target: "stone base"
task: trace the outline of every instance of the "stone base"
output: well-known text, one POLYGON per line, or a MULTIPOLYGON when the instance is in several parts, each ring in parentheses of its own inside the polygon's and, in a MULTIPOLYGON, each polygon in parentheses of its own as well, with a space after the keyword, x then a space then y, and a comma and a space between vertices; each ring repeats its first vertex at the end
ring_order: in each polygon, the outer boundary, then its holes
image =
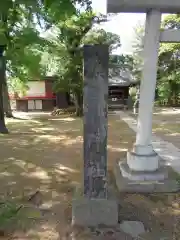
POLYGON ((118 162, 115 167, 114 171, 116 182, 117 187, 120 192, 126 192, 135 193, 139 192, 154 193, 158 193, 160 192, 165 193, 178 192, 180 189, 180 185, 178 181, 177 180, 177 174, 173 172, 172 168, 169 166, 165 166, 161 167, 158 171, 154 172, 135 172, 130 170, 126 162, 120 163, 118 162))
POLYGON ((118 206, 117 202, 110 192, 108 194, 108 198, 106 199, 88 199, 84 197, 82 193, 82 189, 76 189, 75 197, 73 198, 72 203, 72 225, 77 225, 85 227, 92 226, 104 225, 109 226, 116 226, 118 222, 118 206))
POLYGON ((157 232, 147 232, 144 234, 139 235, 136 240, 171 240, 169 239, 173 240, 174 239, 173 235, 175 234, 171 233, 167 233, 166 231, 164 232, 159 231, 157 232))
POLYGON ((166 166, 160 166, 159 169, 153 172, 151 170, 150 172, 146 171, 134 171, 130 169, 128 164, 126 163, 128 162, 119 162, 119 168, 123 177, 133 181, 160 181, 168 178, 168 170, 166 166))

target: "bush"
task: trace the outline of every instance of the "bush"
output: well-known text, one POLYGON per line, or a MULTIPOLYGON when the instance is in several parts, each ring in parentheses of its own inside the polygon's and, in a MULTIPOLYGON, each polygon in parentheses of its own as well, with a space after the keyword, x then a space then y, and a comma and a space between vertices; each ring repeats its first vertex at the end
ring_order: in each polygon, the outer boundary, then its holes
POLYGON ((22 207, 12 202, 7 202, 9 201, 0 203, 0 235, 6 235, 6 232, 9 228, 12 232, 12 227, 13 223, 17 223, 20 217, 20 215, 18 213, 21 208, 22 207))
POLYGON ((131 97, 133 101, 133 102, 137 99, 135 99, 137 92, 137 88, 135 87, 131 87, 129 90, 129 94, 131 97))

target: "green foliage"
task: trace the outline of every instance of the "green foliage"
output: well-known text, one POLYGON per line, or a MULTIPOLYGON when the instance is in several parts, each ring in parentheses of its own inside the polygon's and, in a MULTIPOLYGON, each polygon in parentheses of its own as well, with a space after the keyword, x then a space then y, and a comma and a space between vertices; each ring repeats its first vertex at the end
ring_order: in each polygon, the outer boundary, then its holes
POLYGON ((7 82, 10 95, 11 94, 18 94, 16 95, 20 96, 22 95, 23 97, 26 93, 28 89, 27 82, 26 83, 23 79, 23 81, 18 78, 14 77, 9 77, 11 78, 8 78, 7 82))
MULTIPOLYGON (((179 59, 180 53, 180 43, 163 43, 160 44, 158 64, 157 87, 158 99, 164 101, 168 102, 169 105, 173 105, 177 104, 180 96, 179 91, 180 93, 180 57, 179 59)), ((142 66, 142 54, 143 46, 144 26, 142 25, 138 25, 135 30, 134 53, 134 60, 136 67, 136 77, 140 79, 140 77, 142 66)), ((172 14, 174 15, 169 15, 164 18, 162 24, 162 29, 180 29, 180 14, 172 14)))
MULTIPOLYGON (((171 105, 177 104, 179 96, 180 90, 180 57, 179 59, 180 53, 180 44, 178 43, 164 43, 160 45, 159 57, 159 61, 158 78, 157 85, 158 93, 160 100, 165 100, 171 105)), ((162 27, 166 29, 175 29, 179 28, 180 24, 180 15, 176 14, 177 15, 169 15, 164 19, 162 23, 162 27)))
POLYGON ((18 204, 12 201, 8 201, 4 202, 1 202, 0 205, 0 226, 1 234, 3 231, 5 235, 6 233, 6 231, 12 233, 14 230, 19 229, 24 229, 32 225, 34 221, 41 218, 42 216, 41 211, 36 208, 28 206, 28 207, 21 204, 18 204))
POLYGON ((61 0, 63 1, 55 0, 45 0, 47 1, 41 0, 7 0, 0 3, 0 13, 1 25, 0 29, 4 31, 4 36, 6 39, 7 22, 8 24, 8 28, 14 28, 15 25, 23 24, 24 19, 28 19, 30 24, 34 24, 38 23, 41 27, 46 29, 50 27, 60 21, 62 21, 67 18, 76 13, 76 5, 77 3, 86 10, 91 8, 91 0, 61 0))
POLYGON ((180 14, 172 14, 168 15, 163 19, 162 26, 163 29, 179 29, 180 27, 180 14))
POLYGON ((39 32, 35 29, 34 15, 32 15, 37 7, 35 5, 35 1, 31 0, 27 1, 14 0, 14 1, 9 0, 4 3, 2 10, 0 7, 0 16, 1 20, 0 31, 2 33, 0 37, 0 44, 5 43, 6 45, 6 50, 5 54, 6 60, 6 69, 8 78, 8 84, 13 79, 18 78, 22 81, 27 81, 27 79, 35 75, 40 75, 40 62, 41 58, 39 53, 35 49, 42 47, 45 41, 39 37, 39 32))
POLYGON ((92 28, 92 20, 95 15, 92 11, 87 11, 89 12, 78 13, 69 18, 63 22, 60 21, 57 25, 57 38, 51 39, 52 47, 49 47, 49 52, 51 52, 51 57, 53 58, 56 71, 55 71, 58 76, 58 82, 57 80, 54 87, 56 91, 62 91, 64 90, 69 91, 73 94, 77 101, 81 100, 81 104, 82 102, 83 69, 83 55, 82 46, 85 44, 105 44, 109 45, 110 51, 115 49, 120 46, 120 38, 118 35, 107 32, 101 29, 92 28))
POLYGON ((102 29, 91 29, 86 35, 83 40, 83 44, 107 44, 109 47, 109 51, 111 54, 113 50, 115 50, 121 46, 120 38, 119 35, 113 34, 115 33, 107 32, 102 29))
POLYGON ((18 220, 19 216, 19 214, 17 217, 18 207, 20 207, 16 204, 11 202, 4 202, 6 203, 1 203, 0 206, 0 226, 1 230, 2 230, 8 226, 12 221, 14 221, 18 220))
POLYGON ((71 16, 76 13, 76 4, 78 4, 86 9, 90 9, 91 1, 87 0, 79 1, 81 0, 61 0, 63 1, 55 0, 7 0, 0 3, 0 44, 4 44, 8 47, 6 47, 7 70, 9 78, 13 80, 19 78, 19 80, 26 82, 30 78, 38 78, 46 72, 41 63, 41 59, 44 49, 48 43, 45 39, 40 38, 39 33, 37 30, 37 25, 38 25, 45 30, 63 21, 71 16))
POLYGON ((135 78, 137 82, 139 82, 141 78, 141 74, 143 61, 142 53, 143 55, 144 38, 145 27, 144 26, 142 23, 138 23, 134 30, 134 35, 135 35, 133 43, 133 61, 134 65, 133 72, 135 78))
MULTIPOLYGON (((48 58, 53 59, 51 62, 54 67, 54 74, 58 76, 58 80, 54 83, 54 91, 69 91, 73 97, 74 103, 82 109, 82 104, 83 72, 83 55, 82 46, 85 44, 105 44, 109 45, 110 52, 120 46, 120 38, 118 35, 107 32, 101 29, 92 28, 92 21, 95 15, 91 10, 84 12, 78 12, 69 18, 64 21, 65 22, 60 21, 56 26, 57 37, 51 38, 51 47, 48 47, 49 54, 50 54, 48 58)), ((43 62, 47 66, 46 60, 44 58, 43 62)))
POLYGON ((137 88, 136 87, 132 87, 129 89, 129 93, 133 101, 134 102, 136 98, 137 90, 137 88))
POLYGON ((7 65, 6 67, 9 80, 8 82, 9 82, 15 78, 19 78, 19 80, 26 83, 28 79, 35 78, 41 78, 39 77, 43 75, 44 70, 42 69, 41 62, 42 51, 46 41, 40 38, 38 32, 34 29, 30 27, 23 27, 17 31, 11 32, 11 35, 13 32, 13 38, 12 36, 9 40, 7 47, 6 54, 7 65))
POLYGON ((121 74, 121 72, 125 72, 131 76, 132 76, 134 69, 134 61, 133 56, 129 55, 117 55, 111 54, 109 57, 109 78, 111 78, 115 77, 115 78, 121 74))
POLYGON ((134 52, 139 53, 141 56, 143 48, 144 44, 144 36, 145 28, 144 24, 143 24, 139 22, 134 29, 134 35, 133 46, 132 44, 134 52))

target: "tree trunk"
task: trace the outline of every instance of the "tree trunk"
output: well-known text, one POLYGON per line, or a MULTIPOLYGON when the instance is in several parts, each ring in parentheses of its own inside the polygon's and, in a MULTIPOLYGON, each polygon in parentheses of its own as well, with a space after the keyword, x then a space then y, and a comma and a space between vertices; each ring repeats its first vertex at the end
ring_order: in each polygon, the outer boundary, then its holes
POLYGON ((8 133, 8 129, 6 128, 4 116, 3 99, 3 85, 5 81, 5 59, 3 55, 4 50, 4 46, 0 46, 0 133, 6 134, 8 133))
POLYGON ((75 93, 74 96, 74 102, 76 110, 76 116, 81 117, 83 114, 83 98, 80 93, 75 93))
POLYGON ((8 131, 5 125, 4 115, 3 102, 2 92, 2 88, 0 86, 0 133, 7 134, 8 132, 8 131))
POLYGON ((178 93, 176 91, 175 96, 175 106, 178 106, 178 93))
POLYGON ((5 77, 5 83, 3 85, 3 102, 4 112, 7 118, 13 118, 12 110, 11 108, 9 96, 7 82, 5 77))
POLYGON ((171 106, 173 105, 173 96, 172 98, 173 90, 173 83, 170 79, 169 83, 170 95, 169 93, 168 100, 168 105, 171 106))

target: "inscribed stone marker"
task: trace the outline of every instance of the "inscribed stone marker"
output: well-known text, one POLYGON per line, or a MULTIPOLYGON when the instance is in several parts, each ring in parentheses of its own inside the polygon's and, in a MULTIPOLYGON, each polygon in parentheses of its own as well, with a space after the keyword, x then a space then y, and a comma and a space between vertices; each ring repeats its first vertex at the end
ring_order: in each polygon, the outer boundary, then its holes
POLYGON ((93 198, 102 199, 107 198, 107 111, 108 89, 108 62, 109 58, 108 47, 107 45, 85 45, 84 48, 84 195, 89 198, 93 198))
POLYGON ((107 110, 108 88, 108 46, 100 45, 91 46, 89 45, 84 47, 84 175, 83 192, 81 187, 76 189, 72 204, 72 225, 89 226, 97 227, 99 225, 116 226, 118 221, 118 208, 116 200, 112 191, 107 190, 107 110))

